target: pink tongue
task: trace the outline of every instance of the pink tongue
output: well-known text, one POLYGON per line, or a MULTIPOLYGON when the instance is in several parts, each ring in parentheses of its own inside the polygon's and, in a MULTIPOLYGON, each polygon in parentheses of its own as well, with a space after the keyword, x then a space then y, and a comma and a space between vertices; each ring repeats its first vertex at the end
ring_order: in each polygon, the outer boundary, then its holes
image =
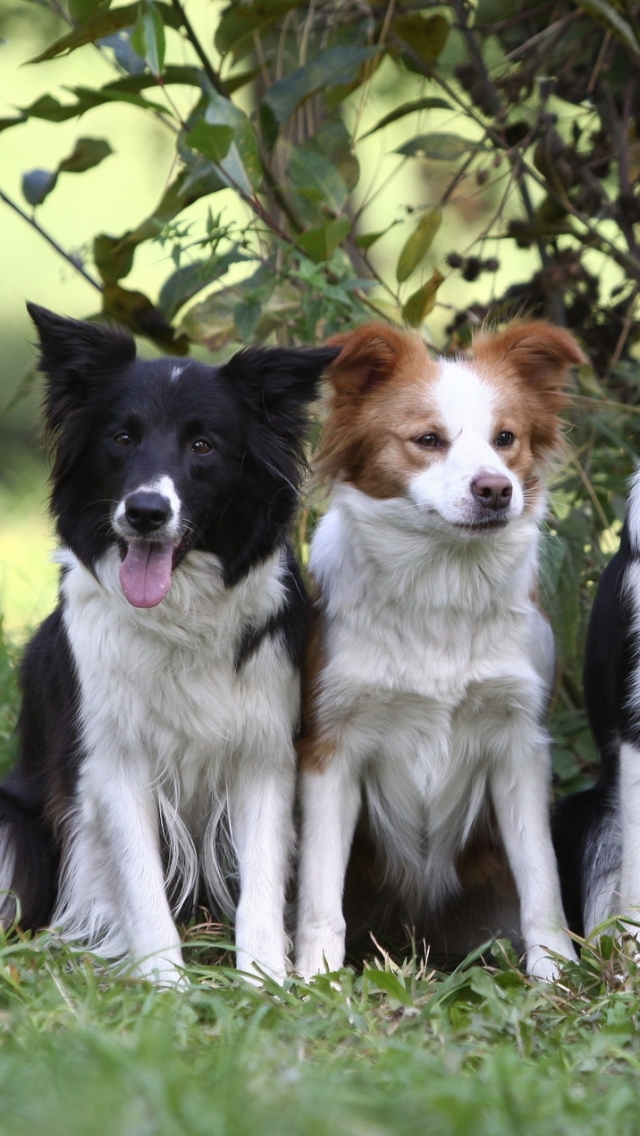
POLYGON ((123 592, 129 603, 140 608, 150 608, 159 604, 165 597, 171 585, 172 562, 174 549, 172 543, 153 543, 142 540, 133 540, 130 544, 125 558, 120 566, 119 577, 123 592))

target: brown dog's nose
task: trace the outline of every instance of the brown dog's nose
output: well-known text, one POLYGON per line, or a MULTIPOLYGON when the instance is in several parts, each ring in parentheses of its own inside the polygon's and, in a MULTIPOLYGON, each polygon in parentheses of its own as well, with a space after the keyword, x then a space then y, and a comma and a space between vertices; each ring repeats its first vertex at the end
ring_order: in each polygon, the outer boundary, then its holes
POLYGON ((512 494, 512 484, 509 479, 503 476, 488 474, 480 474, 471 483, 472 494, 479 499, 483 505, 495 512, 508 507, 512 494))

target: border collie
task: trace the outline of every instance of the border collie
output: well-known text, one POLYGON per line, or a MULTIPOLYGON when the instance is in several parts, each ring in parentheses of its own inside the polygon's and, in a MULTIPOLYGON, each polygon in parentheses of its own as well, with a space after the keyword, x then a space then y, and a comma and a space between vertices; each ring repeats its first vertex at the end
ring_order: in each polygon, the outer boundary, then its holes
POLYGON ((255 966, 280 979, 285 971, 284 901, 293 833, 292 811, 296 762, 293 739, 299 716, 299 663, 307 611, 305 591, 287 539, 302 469, 305 405, 315 397, 321 373, 338 349, 248 349, 220 367, 172 358, 141 361, 125 329, 65 319, 33 304, 28 306, 41 340, 40 368, 46 376, 45 417, 53 452, 51 509, 57 524, 62 566, 59 605, 34 636, 23 660, 19 763, 0 787, 0 877, 3 926, 18 917, 24 927, 59 926, 65 938, 81 940, 104 957, 127 957, 138 973, 166 985, 179 980, 182 960, 174 916, 194 901, 201 885, 215 907, 235 913, 237 967, 256 976, 255 966))
POLYGON ((300 745, 302 820, 297 969, 304 977, 342 964, 345 948, 343 886, 353 835, 363 805, 370 832, 405 918, 437 948, 462 953, 499 931, 524 942, 527 972, 548 980, 557 974, 556 956, 571 957, 550 833, 550 753, 544 718, 554 677, 553 636, 536 598, 539 530, 545 511, 544 475, 562 444, 558 412, 567 402, 564 385, 569 368, 585 360, 571 334, 541 321, 510 325, 502 334, 479 334, 469 358, 431 358, 418 336, 378 323, 332 340, 343 349, 328 373, 332 391, 319 456, 319 471, 332 486, 330 506, 314 535, 310 563, 316 589, 315 624, 306 661, 306 700, 300 745))
POLYGON ((602 762, 601 775, 595 787, 563 799, 557 804, 553 819, 553 833, 559 865, 565 908, 572 929, 579 935, 588 935, 602 922, 614 915, 630 919, 632 933, 637 936, 640 919, 640 469, 632 479, 627 514, 619 549, 602 576, 591 613, 587 637, 584 676, 585 703, 602 762))

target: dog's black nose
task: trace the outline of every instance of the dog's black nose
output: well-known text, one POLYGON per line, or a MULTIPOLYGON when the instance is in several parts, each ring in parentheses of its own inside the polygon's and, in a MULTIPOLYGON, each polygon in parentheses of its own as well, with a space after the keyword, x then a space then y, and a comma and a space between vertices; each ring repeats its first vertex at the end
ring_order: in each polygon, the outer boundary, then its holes
POLYGON ((171 505, 168 499, 160 493, 145 491, 138 491, 131 494, 126 501, 125 510, 125 516, 128 523, 136 532, 145 535, 159 529, 168 521, 172 512, 171 505))
POLYGON ((471 482, 471 490, 474 496, 485 506, 494 511, 498 511, 508 506, 512 496, 512 484, 509 479, 503 476, 488 474, 480 474, 471 482))

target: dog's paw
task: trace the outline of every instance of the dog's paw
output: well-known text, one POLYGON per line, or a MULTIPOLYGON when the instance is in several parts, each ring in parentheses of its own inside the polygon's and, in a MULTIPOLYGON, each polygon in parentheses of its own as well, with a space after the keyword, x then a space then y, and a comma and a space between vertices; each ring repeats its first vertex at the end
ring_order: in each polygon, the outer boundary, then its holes
POLYGON ((258 986, 262 985, 265 979, 269 979, 279 985, 283 985, 286 975, 285 959, 272 960, 271 965, 260 963, 250 953, 238 949, 236 957, 236 968, 241 978, 253 985, 258 986))
POLYGON ((571 941, 567 935, 563 934, 546 935, 546 943, 542 945, 536 945, 529 948, 526 953, 526 970, 528 975, 544 982, 552 982, 557 980, 560 975, 561 966, 564 961, 575 958, 575 953, 571 941))
POLYGON ((299 975, 307 982, 316 975, 340 969, 344 963, 345 947, 345 940, 344 931, 324 931, 305 932, 299 933, 295 972, 299 975))

